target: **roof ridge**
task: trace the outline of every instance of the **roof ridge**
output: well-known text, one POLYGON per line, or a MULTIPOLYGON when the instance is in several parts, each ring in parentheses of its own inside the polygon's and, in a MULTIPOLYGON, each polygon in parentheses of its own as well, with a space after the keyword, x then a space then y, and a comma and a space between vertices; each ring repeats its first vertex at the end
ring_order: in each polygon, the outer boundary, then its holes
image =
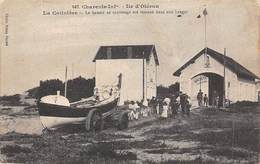
POLYGON ((115 59, 148 59, 149 57, 152 53, 153 51, 156 53, 153 53, 156 65, 159 65, 158 57, 156 52, 155 45, 153 44, 145 45, 116 45, 104 46, 100 46, 97 52, 95 58, 94 56, 93 62, 97 61, 96 60, 115 59), (128 47, 132 47, 132 49, 131 53, 134 54, 130 57, 129 55, 128 57, 128 47), (111 48, 110 57, 107 56, 107 49, 110 48, 111 48))
POLYGON ((202 52, 207 50, 207 54, 209 55, 219 62, 223 65, 224 61, 223 58, 225 58, 225 61, 228 62, 229 65, 227 65, 228 68, 239 76, 241 74, 248 76, 251 78, 256 79, 260 79, 260 78, 253 73, 242 65, 232 58, 223 54, 208 47, 206 47, 200 51, 183 65, 176 71, 172 74, 175 76, 180 76, 182 70, 189 66, 194 61, 202 55, 205 54, 202 52), (235 68, 232 67, 233 64, 235 68), (244 73, 242 72, 240 71, 244 71, 244 73), (241 68, 236 68, 239 67, 241 68))
POLYGON ((138 45, 131 44, 127 45, 104 45, 99 47, 123 47, 136 46, 156 46, 153 44, 148 44, 138 45))

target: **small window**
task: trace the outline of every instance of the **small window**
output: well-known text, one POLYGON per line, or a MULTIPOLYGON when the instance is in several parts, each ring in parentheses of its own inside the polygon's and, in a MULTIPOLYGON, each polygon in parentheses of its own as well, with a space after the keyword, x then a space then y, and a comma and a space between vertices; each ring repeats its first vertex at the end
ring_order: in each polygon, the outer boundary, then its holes
POLYGON ((205 63, 205 67, 209 67, 210 65, 210 60, 209 55, 206 55, 205 63))

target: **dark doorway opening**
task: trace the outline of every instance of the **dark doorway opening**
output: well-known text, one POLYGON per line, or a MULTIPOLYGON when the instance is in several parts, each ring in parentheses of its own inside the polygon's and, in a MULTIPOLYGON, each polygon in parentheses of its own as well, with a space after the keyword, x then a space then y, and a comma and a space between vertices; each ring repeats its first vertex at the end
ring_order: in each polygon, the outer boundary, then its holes
POLYGON ((223 106, 223 100, 224 84, 224 78, 221 76, 217 74, 213 73, 205 72, 207 73, 202 73, 195 76, 203 75, 207 77, 208 79, 208 91, 209 105, 214 105, 214 98, 215 100, 218 95, 218 104, 219 106, 223 106))
POLYGON ((218 100, 218 104, 219 106, 223 106, 223 91, 224 87, 223 83, 224 79, 222 76, 216 74, 210 73, 209 75, 208 73, 209 83, 209 94, 208 92, 209 98, 209 105, 213 105, 214 97, 215 99, 217 95, 219 98, 218 100))

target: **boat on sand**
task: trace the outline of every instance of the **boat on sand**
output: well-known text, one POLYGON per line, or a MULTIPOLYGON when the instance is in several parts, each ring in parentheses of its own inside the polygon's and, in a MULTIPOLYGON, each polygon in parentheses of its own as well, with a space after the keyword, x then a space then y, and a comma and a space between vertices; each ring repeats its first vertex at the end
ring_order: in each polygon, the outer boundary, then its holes
POLYGON ((49 129, 57 127, 61 125, 67 124, 84 122, 85 120, 86 128, 89 130, 94 127, 99 125, 103 117, 103 115, 110 115, 108 114, 110 111, 114 111, 118 104, 120 96, 121 79, 121 75, 119 75, 119 81, 117 86, 111 89, 114 92, 109 94, 109 95, 102 99, 97 100, 95 96, 83 99, 79 101, 70 103, 66 97, 62 96, 58 93, 55 95, 50 95, 42 97, 38 103, 38 109, 40 117, 41 122, 44 127, 45 128, 49 129))

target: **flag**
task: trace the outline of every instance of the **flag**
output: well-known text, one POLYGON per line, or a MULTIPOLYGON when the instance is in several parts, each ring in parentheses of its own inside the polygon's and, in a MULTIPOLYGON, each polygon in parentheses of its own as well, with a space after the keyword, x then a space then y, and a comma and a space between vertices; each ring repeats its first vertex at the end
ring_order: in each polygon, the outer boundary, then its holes
POLYGON ((203 10, 203 15, 206 16, 208 14, 206 8, 203 10))
POLYGON ((206 9, 207 8, 205 8, 202 13, 201 15, 200 13, 197 17, 197 18, 201 18, 202 14, 205 16, 209 14, 208 13, 206 9))

